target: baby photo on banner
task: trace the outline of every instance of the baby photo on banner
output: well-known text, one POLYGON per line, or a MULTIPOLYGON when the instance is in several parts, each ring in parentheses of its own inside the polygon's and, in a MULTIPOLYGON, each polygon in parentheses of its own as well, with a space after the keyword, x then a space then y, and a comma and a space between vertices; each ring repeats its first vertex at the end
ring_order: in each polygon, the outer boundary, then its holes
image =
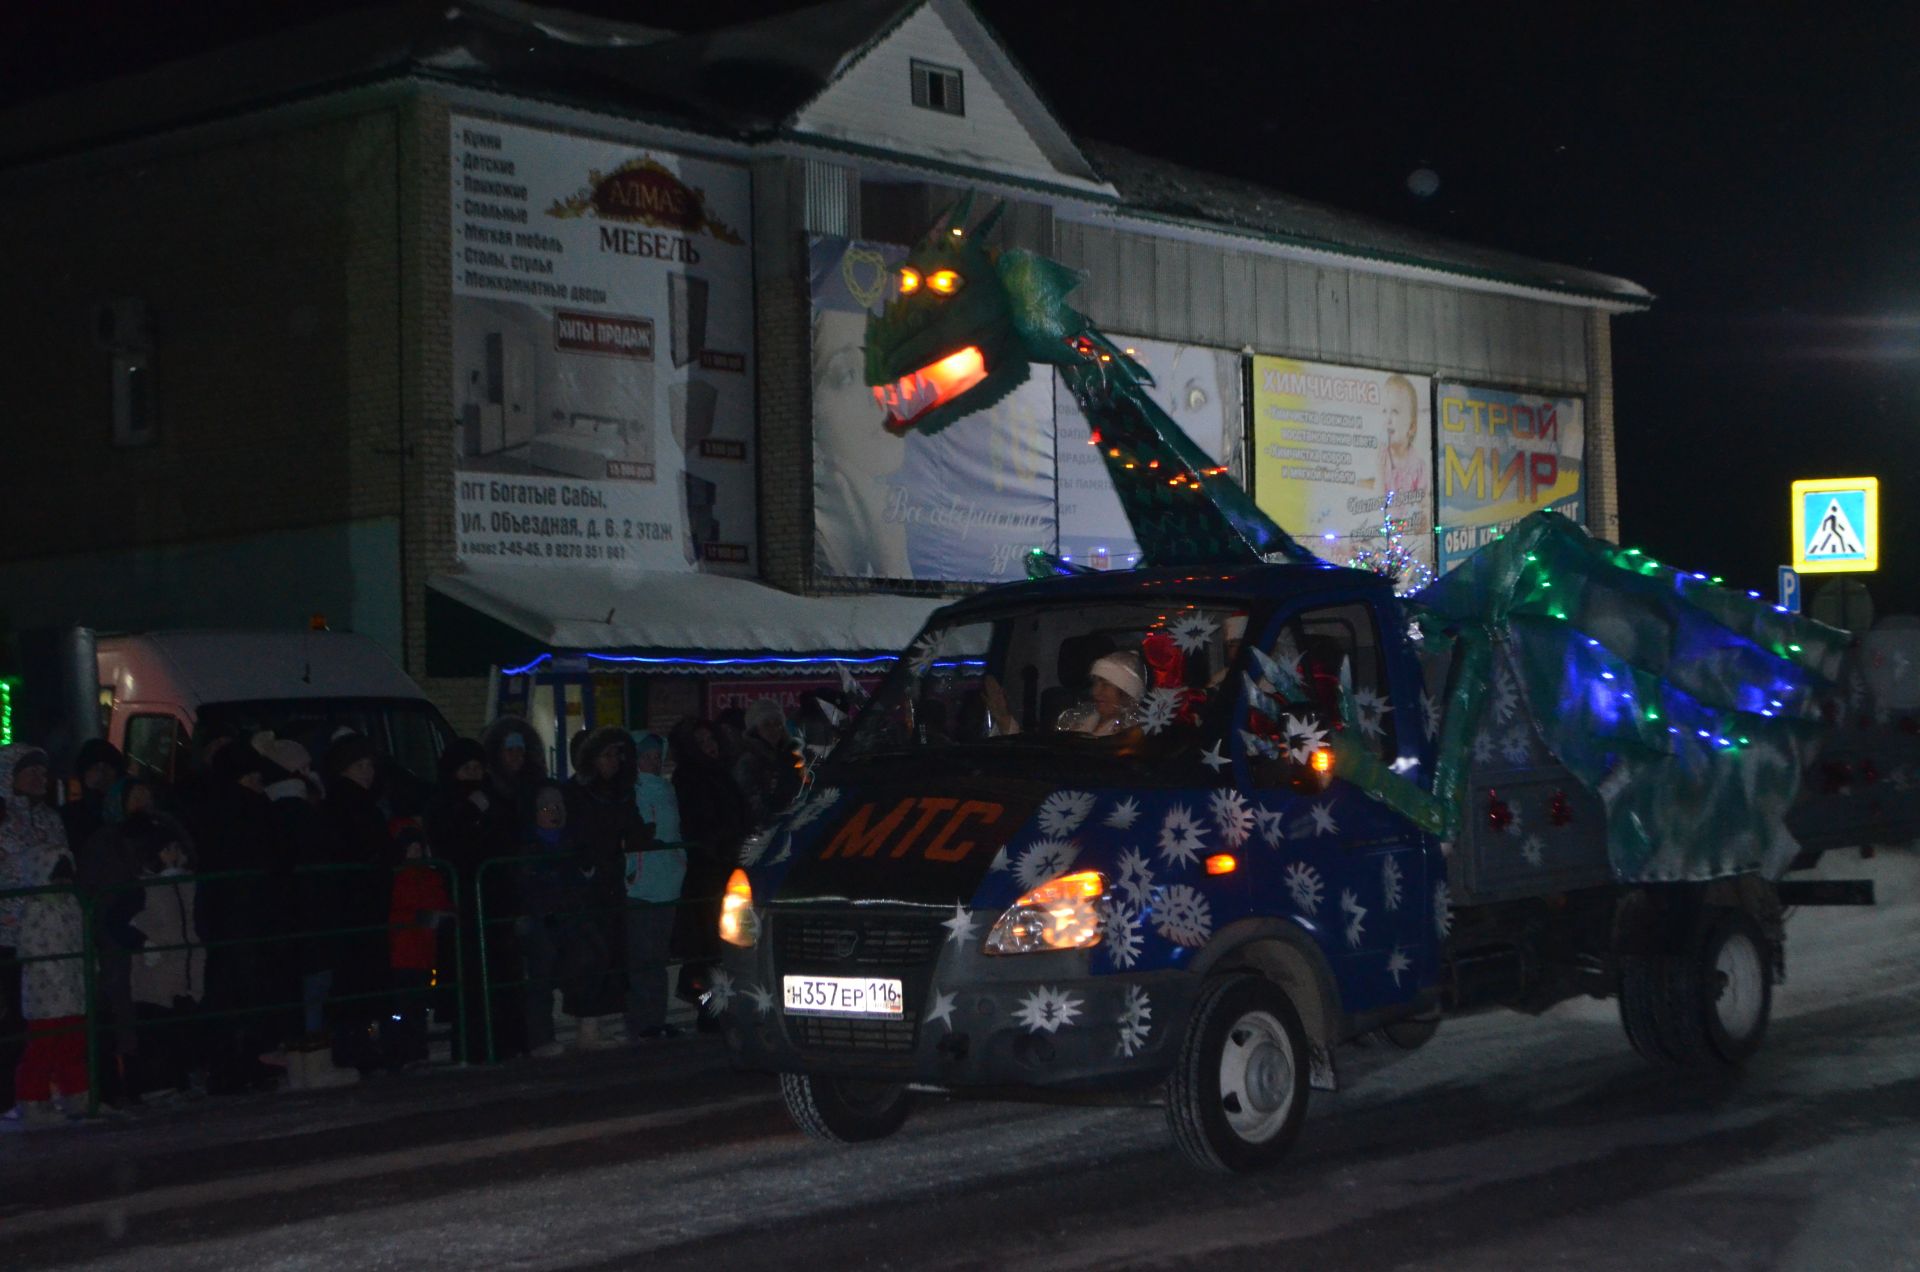
POLYGON ((865 379, 865 324, 893 295, 897 266, 908 255, 905 247, 822 236, 810 240, 812 401, 814 432, 815 571, 828 577, 933 581, 996 582, 1025 578, 1025 554, 1036 546, 1052 552, 1056 546, 1053 378, 1043 370, 993 406, 955 422, 934 436, 893 434, 865 379))
POLYGON ((1257 355, 1253 360, 1253 491, 1257 504, 1291 534, 1327 560, 1345 565, 1361 552, 1383 553, 1393 546, 1405 547, 1421 565, 1433 565, 1433 460, 1429 376, 1339 366, 1257 355))
MULTIPOLYGON (((1147 393, 1214 463, 1225 464, 1244 481, 1239 442, 1242 426, 1240 354, 1230 351, 1120 335, 1111 337, 1154 377, 1147 393)), ((1059 550, 1068 560, 1100 569, 1126 569, 1138 563, 1139 550, 1103 457, 1091 443, 1091 428, 1065 381, 1054 373, 1059 505, 1059 550)))
POLYGON ((1558 398, 1441 382, 1436 394, 1438 454, 1436 477, 1441 571, 1448 570, 1528 514, 1548 507, 1584 524, 1581 477, 1584 449, 1583 402, 1577 398, 1558 398))

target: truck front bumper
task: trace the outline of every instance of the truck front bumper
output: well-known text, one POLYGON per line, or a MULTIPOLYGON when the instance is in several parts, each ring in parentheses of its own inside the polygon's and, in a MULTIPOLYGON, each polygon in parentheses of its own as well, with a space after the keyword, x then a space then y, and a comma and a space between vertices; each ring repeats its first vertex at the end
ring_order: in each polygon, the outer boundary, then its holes
POLYGON ((1149 1087, 1163 1080, 1173 1061, 1201 980, 1185 971, 1091 975, 1085 951, 995 957, 981 953, 977 937, 964 945, 938 939, 922 961, 843 963, 794 955, 795 941, 781 939, 777 917, 774 934, 749 949, 728 949, 723 965, 727 984, 716 1014, 738 1062, 746 1068, 910 1083, 944 1089, 1028 1088, 1062 1092, 1121 1091, 1149 1087), (884 977, 901 980, 905 1008, 899 1018, 845 1018, 787 1012, 782 1003, 783 978, 788 974, 884 977))

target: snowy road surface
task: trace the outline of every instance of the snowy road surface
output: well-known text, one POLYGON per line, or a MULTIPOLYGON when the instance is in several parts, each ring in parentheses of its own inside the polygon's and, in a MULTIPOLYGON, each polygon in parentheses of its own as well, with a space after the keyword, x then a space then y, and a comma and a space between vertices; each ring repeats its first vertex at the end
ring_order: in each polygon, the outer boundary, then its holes
POLYGON ((767 1078, 729 1073, 706 1038, 475 1073, 373 1083, 348 1091, 209 1105, 123 1124, 0 1136, 0 1266, 139 1269, 725 1268, 830 1267, 1099 1269, 1119 1266, 1356 1269, 1917 1268, 1920 1253, 1920 862, 1903 854, 1859 863, 1848 853, 1823 874, 1878 879, 1883 904, 1872 910, 1801 911, 1790 923, 1789 972, 1765 1049, 1736 1081, 1686 1080, 1648 1070, 1629 1051, 1611 1003, 1571 1003, 1537 1021, 1501 1013, 1449 1023, 1425 1050, 1403 1058, 1353 1052, 1339 1095, 1321 1095, 1288 1164, 1253 1179, 1196 1175, 1170 1149, 1159 1110, 931 1103, 892 1141, 851 1151, 813 1145, 790 1130, 767 1078))

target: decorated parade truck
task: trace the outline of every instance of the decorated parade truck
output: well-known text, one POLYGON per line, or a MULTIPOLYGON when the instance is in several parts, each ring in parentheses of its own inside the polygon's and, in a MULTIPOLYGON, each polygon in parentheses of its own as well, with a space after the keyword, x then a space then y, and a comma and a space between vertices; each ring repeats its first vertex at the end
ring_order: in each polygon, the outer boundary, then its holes
POLYGON ((1498 1006, 1534 1013, 1574 995, 1617 996, 1626 1037, 1650 1061, 1684 1066, 1736 1066, 1760 1044, 1784 958, 1783 908, 1794 903, 1867 900, 1861 887, 1791 880, 1829 841, 1792 833, 1820 786, 1844 692, 1846 635, 1601 540, 1550 512, 1537 515, 1409 597, 1384 573, 1321 562, 1267 518, 1142 392, 1147 374, 1063 301, 1073 276, 1042 257, 985 248, 963 205, 907 258, 893 303, 868 328, 869 379, 890 428, 931 433, 995 400, 1039 362, 1056 367, 1085 410, 1147 563, 1131 572, 1091 573, 1036 552, 1030 582, 993 589, 941 609, 858 715, 797 806, 747 840, 723 901, 724 958, 707 998, 741 1063, 778 1073, 794 1121, 817 1137, 852 1142, 890 1134, 919 1092, 1163 1098, 1176 1142, 1196 1164, 1241 1171, 1277 1160, 1299 1130, 1311 1089, 1337 1089, 1342 1046, 1364 1038, 1419 1046, 1447 1014, 1498 1006))

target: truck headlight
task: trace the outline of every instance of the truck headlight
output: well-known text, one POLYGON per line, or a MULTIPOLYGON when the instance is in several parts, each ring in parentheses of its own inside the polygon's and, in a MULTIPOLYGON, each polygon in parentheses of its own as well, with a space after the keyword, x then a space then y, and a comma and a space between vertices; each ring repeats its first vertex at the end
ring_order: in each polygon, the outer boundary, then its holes
POLYGON ((723 897, 719 925, 719 935, 723 941, 736 946, 751 947, 757 938, 757 921, 753 911, 751 887, 745 870, 736 868, 728 880, 723 897))
POLYGON ((1098 902, 1106 891, 1106 878, 1097 871, 1082 871, 1051 880, 1028 892, 1003 913, 990 931, 983 947, 988 954, 1018 954, 1089 947, 1100 941, 1098 902))

